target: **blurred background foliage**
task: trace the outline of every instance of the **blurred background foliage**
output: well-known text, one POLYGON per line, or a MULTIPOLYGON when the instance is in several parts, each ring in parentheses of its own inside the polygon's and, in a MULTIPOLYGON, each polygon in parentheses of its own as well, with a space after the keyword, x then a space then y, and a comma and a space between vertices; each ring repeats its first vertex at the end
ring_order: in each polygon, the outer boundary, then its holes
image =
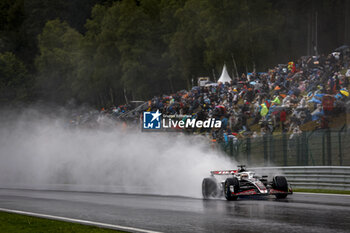
POLYGON ((231 76, 235 75, 233 59, 237 62, 237 69, 240 74, 249 71, 265 71, 279 63, 286 63, 303 55, 313 55, 316 44, 318 54, 327 53, 343 44, 350 44, 349 0, 299 0, 293 1, 279 0, 99 0, 51 1, 43 0, 1 0, 0 5, 0 104, 24 103, 42 100, 63 105, 72 100, 78 103, 85 103, 98 107, 125 103, 126 100, 144 100, 151 97, 191 87, 193 80, 200 76, 209 76, 213 79, 219 76, 225 62, 231 76))

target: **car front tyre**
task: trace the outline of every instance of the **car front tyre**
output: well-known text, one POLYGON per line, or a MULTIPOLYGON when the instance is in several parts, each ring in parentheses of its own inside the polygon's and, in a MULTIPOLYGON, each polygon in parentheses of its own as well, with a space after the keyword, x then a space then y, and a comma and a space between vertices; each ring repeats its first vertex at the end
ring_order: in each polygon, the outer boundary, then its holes
MULTIPOLYGON (((273 187, 274 189, 286 192, 288 192, 288 184, 287 179, 283 176, 275 176, 273 180, 273 187)), ((277 199, 281 199, 286 198, 288 194, 282 193, 284 194, 275 194, 275 195, 277 199)))
POLYGON ((204 178, 202 184, 202 194, 204 199, 209 199, 209 198, 217 196, 218 192, 218 189, 217 184, 215 180, 211 178, 204 178))

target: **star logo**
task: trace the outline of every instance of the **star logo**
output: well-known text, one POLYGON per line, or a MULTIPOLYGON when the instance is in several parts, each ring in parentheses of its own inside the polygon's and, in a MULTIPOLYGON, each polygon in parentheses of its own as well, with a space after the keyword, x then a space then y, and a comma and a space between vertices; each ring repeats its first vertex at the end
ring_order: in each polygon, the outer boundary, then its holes
POLYGON ((143 115, 143 129, 160 129, 161 127, 161 114, 158 109, 156 112, 144 112, 143 115))
POLYGON ((155 113, 151 113, 151 114, 153 117, 151 121, 152 122, 157 119, 158 122, 159 120, 159 116, 163 115, 161 113, 160 114, 158 109, 155 113))

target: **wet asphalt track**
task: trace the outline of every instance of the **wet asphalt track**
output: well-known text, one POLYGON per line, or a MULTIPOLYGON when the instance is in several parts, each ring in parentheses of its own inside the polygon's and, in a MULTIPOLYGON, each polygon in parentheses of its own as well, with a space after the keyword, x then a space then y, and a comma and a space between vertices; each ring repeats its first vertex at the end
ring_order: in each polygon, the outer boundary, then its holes
POLYGON ((180 197, 173 197, 99 193, 77 192, 0 189, 0 208, 19 210, 106 223, 164 232, 239 232, 243 233, 254 232, 304 232, 331 233, 350 232, 350 196, 342 196, 303 194, 295 194, 284 200, 275 200, 272 196, 264 200, 247 199, 230 202, 223 200, 208 200, 180 197))

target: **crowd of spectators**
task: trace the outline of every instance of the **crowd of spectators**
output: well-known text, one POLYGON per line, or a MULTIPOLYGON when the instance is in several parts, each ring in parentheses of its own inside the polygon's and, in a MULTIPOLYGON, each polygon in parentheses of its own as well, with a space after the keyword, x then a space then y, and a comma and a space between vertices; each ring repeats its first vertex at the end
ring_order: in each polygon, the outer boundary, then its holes
MULTIPOLYGON (((300 126, 312 121, 317 123, 315 127, 328 128, 329 118, 344 112, 349 94, 348 88, 349 78, 345 73, 350 67, 350 58, 349 51, 345 50, 327 55, 301 57, 298 61, 279 65, 265 73, 252 73, 235 78, 229 83, 209 83, 203 86, 195 86, 189 91, 182 90, 174 94, 155 97, 149 101, 148 111, 154 111, 158 110, 164 114, 171 115, 175 114, 182 115, 190 115, 194 118, 204 120, 208 118, 214 118, 222 120, 222 128, 218 130, 211 130, 210 132, 214 138, 227 140, 228 137, 254 137, 265 134, 270 134, 276 131, 294 134, 302 132, 300 126)), ((199 133, 207 130, 201 129, 199 133)))
POLYGON ((170 95, 157 96, 145 103, 136 112, 131 105, 123 105, 106 110, 102 109, 100 113, 109 115, 120 120, 125 124, 138 125, 142 111, 158 111, 167 115, 185 115, 201 120, 212 118, 223 121, 221 129, 195 129, 190 132, 210 134, 212 138, 226 141, 230 138, 236 139, 242 137, 255 137, 276 132, 287 132, 293 135, 301 133, 303 125, 313 121, 313 127, 326 128, 331 118, 345 112, 349 98, 350 54, 349 46, 328 55, 312 56, 304 56, 296 61, 278 65, 265 73, 255 73, 243 74, 239 77, 234 77, 230 83, 219 83, 209 82, 203 85, 195 86, 190 90, 182 90, 170 95), (127 116, 127 122, 122 116, 127 116), (130 124, 132 122, 138 124, 130 124))

